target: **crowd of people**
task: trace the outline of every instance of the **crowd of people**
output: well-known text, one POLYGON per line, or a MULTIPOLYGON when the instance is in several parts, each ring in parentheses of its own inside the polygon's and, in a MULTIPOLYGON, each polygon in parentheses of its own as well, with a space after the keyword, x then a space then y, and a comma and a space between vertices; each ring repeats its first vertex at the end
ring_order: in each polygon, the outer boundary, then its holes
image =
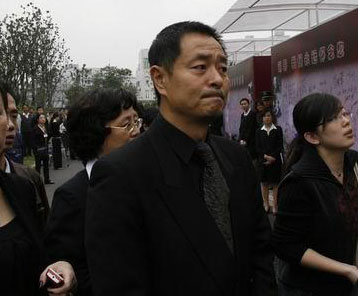
POLYGON ((272 96, 264 96, 254 107, 248 98, 241 98, 242 113, 239 139, 235 141, 216 135, 229 89, 226 52, 221 37, 213 28, 198 22, 181 22, 166 27, 157 35, 149 50, 150 72, 160 109, 151 108, 143 112, 133 94, 123 89, 97 89, 87 92, 70 106, 65 120, 56 111, 49 120, 41 111, 31 120, 25 105, 21 129, 27 153, 35 153, 36 171, 43 165, 45 182, 51 184, 48 173, 48 141, 51 136, 54 168, 61 168, 62 160, 55 155, 64 144, 61 135, 66 130, 66 140, 72 152, 84 165, 83 169, 56 190, 50 210, 39 173, 16 163, 5 152, 11 150, 18 125, 15 95, 4 84, 0 83, 0 262, 0 295, 81 295, 110 296, 151 295, 159 296, 208 295, 354 296, 358 279, 357 258, 358 215, 358 153, 350 149, 355 142, 350 114, 336 97, 326 94, 313 94, 299 100, 292 113, 297 136, 286 154, 283 148, 284 136, 272 108, 272 96), (46 274, 50 267, 64 277, 61 287, 50 287, 46 274), (269 191, 273 194, 272 212, 276 215, 272 230, 266 213, 270 210, 269 191))

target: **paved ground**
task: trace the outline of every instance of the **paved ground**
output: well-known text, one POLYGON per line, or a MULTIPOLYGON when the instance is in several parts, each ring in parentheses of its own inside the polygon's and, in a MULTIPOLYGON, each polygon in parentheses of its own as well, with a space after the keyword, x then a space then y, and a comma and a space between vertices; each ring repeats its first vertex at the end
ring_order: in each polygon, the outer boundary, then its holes
POLYGON ((79 161, 75 160, 71 160, 67 162, 64 162, 63 168, 62 169, 54 170, 52 165, 51 167, 50 165, 50 179, 54 181, 56 183, 49 185, 45 185, 46 190, 50 205, 51 205, 52 201, 53 195, 56 189, 64 183, 71 178, 78 172, 84 168, 83 164, 79 161))

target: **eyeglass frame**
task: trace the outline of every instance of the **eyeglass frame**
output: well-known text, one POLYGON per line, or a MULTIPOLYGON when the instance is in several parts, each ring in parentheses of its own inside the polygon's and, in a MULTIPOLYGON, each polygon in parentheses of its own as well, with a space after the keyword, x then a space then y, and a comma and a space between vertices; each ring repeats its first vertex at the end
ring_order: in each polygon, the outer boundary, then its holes
POLYGON ((325 123, 321 123, 317 125, 320 126, 324 124, 326 124, 330 122, 337 121, 339 120, 341 122, 343 119, 344 118, 351 120, 353 119, 353 113, 348 111, 344 108, 342 108, 338 113, 338 114, 327 120, 326 121, 325 123), (342 111, 343 109, 343 113, 342 111))
POLYGON ((105 128, 109 128, 125 130, 128 134, 132 133, 135 128, 139 129, 141 128, 143 123, 143 119, 142 118, 138 118, 134 121, 131 121, 126 124, 127 125, 121 126, 114 126, 106 125, 105 128))

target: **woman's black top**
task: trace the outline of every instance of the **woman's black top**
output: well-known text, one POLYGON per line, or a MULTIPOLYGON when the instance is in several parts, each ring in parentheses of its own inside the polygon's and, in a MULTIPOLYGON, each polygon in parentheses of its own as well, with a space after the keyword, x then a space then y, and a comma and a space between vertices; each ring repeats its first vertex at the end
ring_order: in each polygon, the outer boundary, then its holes
POLYGON ((36 295, 38 292, 38 276, 39 272, 38 268, 40 264, 39 261, 39 255, 33 241, 23 227, 18 218, 14 218, 12 221, 0 228, 0 283, 0 295, 36 295))
POLYGON ((348 264, 354 264, 357 234, 358 198, 358 189, 356 177, 353 170, 354 165, 358 159, 358 153, 354 151, 346 151, 344 163, 344 184, 339 183, 314 148, 307 147, 301 159, 293 166, 291 171, 280 184, 278 197, 279 203, 272 239, 276 254, 280 258, 278 274, 279 281, 288 286, 318 295, 349 295, 352 285, 350 281, 345 277, 304 267, 300 263, 303 255, 309 248, 326 257, 348 264))
POLYGON ((51 135, 51 137, 59 137, 61 136, 59 128, 61 124, 61 121, 59 119, 52 121, 50 124, 49 132, 51 135))
POLYGON ((6 174, 0 171, 0 184, 5 196, 12 208, 16 216, 12 221, 0 228, 0 296, 16 296, 20 295, 33 296, 41 295, 39 289, 39 277, 42 270, 47 262, 47 258, 41 241, 36 218, 36 197, 34 189, 30 182, 14 174, 6 174))
POLYGON ((260 170, 259 171, 259 178, 261 182, 266 182, 275 184, 279 183, 281 175, 281 167, 282 163, 281 158, 281 153, 283 150, 283 135, 282 130, 280 126, 275 126, 276 128, 271 130, 268 135, 267 130, 261 130, 262 127, 256 130, 256 148, 260 170), (269 165, 265 165, 264 162, 266 161, 264 158, 264 154, 274 157, 276 160, 275 162, 269 165))

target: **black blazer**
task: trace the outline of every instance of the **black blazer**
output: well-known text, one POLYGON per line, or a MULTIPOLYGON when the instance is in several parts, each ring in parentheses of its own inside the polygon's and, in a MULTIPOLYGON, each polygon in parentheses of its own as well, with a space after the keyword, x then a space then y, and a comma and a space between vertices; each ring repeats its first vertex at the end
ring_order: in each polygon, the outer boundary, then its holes
POLYGON ((239 140, 244 140, 246 143, 246 147, 249 151, 251 156, 253 159, 257 157, 256 149, 255 144, 255 133, 257 128, 256 113, 255 113, 251 110, 245 117, 243 113, 241 115, 241 121, 239 131, 239 140))
POLYGON ((88 296, 92 295, 91 287, 84 244, 84 231, 85 211, 89 181, 86 170, 84 169, 78 173, 72 178, 56 190, 54 194, 52 206, 46 231, 45 242, 50 257, 52 261, 64 260, 70 262, 74 269, 78 283, 78 286, 76 295, 83 295, 88 296))
POLYGON ((283 135, 282 128, 276 125, 276 129, 271 130, 269 136, 266 131, 260 128, 256 130, 256 148, 258 155, 259 161, 264 161, 264 154, 274 157, 276 159, 277 163, 281 163, 281 156, 280 154, 283 150, 283 135))
POLYGON ((145 134, 108 156, 98 160, 94 166, 91 177, 86 216, 86 247, 94 295, 107 295, 151 295, 155 296, 212 295, 272 295, 272 253, 269 245, 270 227, 262 207, 262 202, 256 193, 257 186, 253 167, 248 153, 237 144, 220 137, 213 137, 211 145, 217 157, 231 192, 230 207, 235 248, 234 256, 229 250, 226 243, 198 193, 183 163, 174 152, 162 132, 157 120, 145 134))
MULTIPOLYGON (((278 273, 279 280, 292 287, 321 295, 348 295, 353 286, 347 278, 305 267, 299 264, 306 250, 310 248, 322 255, 332 259, 352 265, 354 261, 356 246, 355 236, 340 209, 339 203, 340 195, 344 193, 344 199, 350 201, 349 191, 357 190, 353 168, 358 159, 358 152, 351 150, 346 152, 344 163, 344 174, 345 182, 344 186, 337 181, 315 149, 306 147, 303 155, 299 161, 292 167, 292 171, 282 181, 279 188, 279 206, 273 234, 272 241, 278 257, 282 259, 278 273)), ((353 203, 348 205, 357 211, 353 203)))
POLYGON ((44 137, 44 132, 36 125, 33 130, 34 138, 34 144, 35 148, 40 148, 47 147, 47 145, 49 138, 48 130, 46 128, 47 136, 48 137, 44 137))
MULTIPOLYGON (((33 259, 38 263, 38 274, 36 275, 31 274, 29 277, 37 281, 43 269, 47 266, 48 261, 39 229, 38 228, 37 219, 36 196, 34 188, 29 181, 15 174, 8 174, 1 171, 0 174, 0 185, 5 194, 6 198, 17 217, 27 233, 34 243, 34 251, 33 256, 37 256, 33 259)), ((24 284, 20 281, 19 283, 20 286, 24 284)), ((29 290, 29 295, 33 295, 29 290)), ((43 295, 39 290, 39 294, 43 295)), ((38 284, 36 281, 35 286, 38 284)), ((17 259, 21 261, 21 258, 17 259)))

